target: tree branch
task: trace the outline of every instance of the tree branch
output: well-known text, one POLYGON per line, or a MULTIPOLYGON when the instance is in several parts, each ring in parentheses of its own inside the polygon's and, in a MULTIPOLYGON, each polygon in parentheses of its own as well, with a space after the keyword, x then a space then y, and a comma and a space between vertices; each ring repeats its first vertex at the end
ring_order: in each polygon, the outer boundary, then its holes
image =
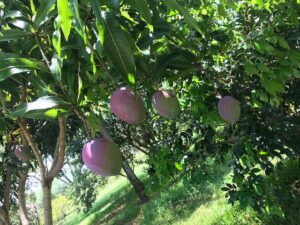
POLYGON ((2 206, 4 210, 8 213, 9 212, 10 202, 10 193, 12 181, 12 172, 8 165, 7 167, 6 173, 5 186, 4 191, 3 206, 2 206))
POLYGON ((41 179, 40 178, 33 175, 29 175, 27 176, 32 177, 36 179, 40 182, 41 182, 41 179))
MULTIPOLYGON (((26 205, 26 200, 25 189, 26 181, 28 176, 29 170, 29 164, 28 164, 30 159, 28 159, 28 162, 26 162, 24 167, 22 169, 21 174, 19 178, 18 194, 19 206, 19 213, 22 224, 23 225, 29 225, 29 219, 27 210, 26 205)), ((21 138, 23 146, 30 149, 30 146, 23 132, 21 132, 21 138)), ((20 98, 21 100, 21 102, 25 102, 25 93, 23 93, 20 98)), ((21 120, 23 124, 26 124, 26 120, 22 118, 21 120)), ((22 87, 22 90, 25 91, 27 90, 22 87)))
POLYGON ((104 137, 112 142, 114 142, 111 136, 108 132, 106 128, 105 123, 104 121, 101 121, 99 125, 99 127, 100 131, 103 136, 104 137))
POLYGON ((65 152, 66 144, 66 123, 67 119, 65 117, 61 117, 57 120, 59 120, 59 136, 57 142, 58 144, 56 145, 55 154, 57 154, 57 160, 54 162, 53 162, 52 166, 47 175, 47 180, 50 179, 54 179, 54 177, 58 174, 62 167, 64 163, 65 152))
POLYGON ((37 146, 33 140, 32 136, 26 127, 26 124, 20 120, 18 122, 19 127, 20 127, 22 132, 26 138, 37 160, 39 168, 40 168, 41 172, 41 180, 44 181, 46 173, 45 165, 44 165, 41 153, 37 146))
POLYGON ((73 109, 75 113, 79 118, 82 122, 86 131, 88 136, 91 137, 91 128, 88 123, 86 119, 78 109, 74 107, 74 109, 73 109))
POLYGON ((141 147, 137 145, 132 142, 130 144, 135 148, 140 151, 147 155, 149 155, 149 153, 141 148, 141 147))
POLYGON ((42 56, 45 62, 49 69, 50 70, 51 68, 50 63, 45 54, 42 48, 42 46, 41 42, 37 33, 35 31, 35 37, 36 41, 38 44, 39 49, 42 56))
MULTIPOLYGON (((65 170, 60 171, 62 172, 62 176, 67 180, 67 182, 71 183, 70 184, 74 182, 68 177, 64 171, 65 170)), ((64 165, 65 165, 65 164, 64 163, 64 165)))
POLYGON ((57 160, 58 162, 59 153, 58 148, 59 150, 59 143, 60 145, 59 141, 59 137, 58 136, 56 143, 56 145, 54 155, 52 164, 51 169, 55 164, 56 166, 57 160))
POLYGON ((26 164, 22 171, 21 175, 19 179, 18 195, 19 205, 19 214, 21 219, 22 225, 29 225, 29 219, 26 206, 26 200, 25 189, 26 181, 28 176, 29 168, 28 164, 26 164))

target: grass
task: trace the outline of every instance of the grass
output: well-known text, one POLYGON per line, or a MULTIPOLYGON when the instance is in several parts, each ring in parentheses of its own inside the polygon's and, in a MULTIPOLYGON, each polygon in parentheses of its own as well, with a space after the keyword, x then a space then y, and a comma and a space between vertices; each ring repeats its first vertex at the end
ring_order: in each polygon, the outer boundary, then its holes
POLYGON ((136 194, 127 180, 122 177, 111 179, 108 185, 100 190, 97 200, 91 209, 86 214, 74 212, 70 215, 60 224, 67 225, 126 225, 155 225, 159 224, 166 225, 221 225, 240 224, 238 225, 248 224, 257 225, 262 224, 253 211, 249 209, 242 212, 237 206, 233 207, 227 204, 223 192, 220 191, 222 184, 230 179, 230 172, 228 168, 223 166, 214 166, 209 175, 209 179, 203 181, 198 185, 186 184, 180 177, 157 193, 151 192, 148 177, 142 172, 142 168, 137 168, 137 173, 146 185, 146 188, 150 194, 150 201, 146 204, 140 205, 136 194))

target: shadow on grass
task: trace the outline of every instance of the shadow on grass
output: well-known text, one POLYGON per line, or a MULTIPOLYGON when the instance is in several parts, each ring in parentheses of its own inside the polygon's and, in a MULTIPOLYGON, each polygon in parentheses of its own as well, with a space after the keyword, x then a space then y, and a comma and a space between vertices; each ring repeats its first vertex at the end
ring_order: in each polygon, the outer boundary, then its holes
POLYGON ((215 166, 215 168, 209 172, 208 176, 196 184, 184 183, 181 179, 174 184, 166 188, 155 198, 151 200, 148 204, 144 206, 143 211, 143 218, 140 222, 141 225, 172 224, 178 221, 187 219, 198 208, 202 205, 205 205, 210 203, 221 197, 221 193, 220 188, 224 181, 227 177, 230 171, 229 168, 222 166, 215 166))
POLYGON ((109 194, 103 195, 98 198, 93 206, 87 213, 79 212, 74 212, 72 216, 71 214, 69 219, 67 219, 64 225, 76 225, 80 224, 81 225, 102 224, 106 224, 106 223, 128 207, 128 203, 127 202, 129 198, 134 199, 134 193, 130 186, 131 185, 127 182, 122 183, 116 188, 110 191, 109 194))
POLYGON ((138 215, 139 211, 139 203, 135 193, 131 188, 129 184, 127 184, 117 189, 115 192, 105 196, 98 200, 90 211, 84 215, 85 218, 79 223, 80 225, 103 224, 118 224, 117 221, 119 220, 123 222, 119 224, 124 224, 124 223, 132 220, 138 215))
MULTIPOLYGON (((141 206, 138 197, 129 183, 123 184, 106 196, 101 197, 94 205, 90 211, 83 216, 84 219, 80 220, 72 224, 87 225, 140 225, 154 225, 161 224, 166 225, 187 218, 201 205, 207 204, 220 197, 220 188, 225 179, 230 171, 228 167, 214 165, 205 177, 195 184, 184 183, 182 179, 178 179, 168 186, 163 188, 160 192, 152 196, 147 204, 141 206)), ((142 179, 149 193, 151 193, 149 182, 150 184, 149 177, 143 176, 142 179)))

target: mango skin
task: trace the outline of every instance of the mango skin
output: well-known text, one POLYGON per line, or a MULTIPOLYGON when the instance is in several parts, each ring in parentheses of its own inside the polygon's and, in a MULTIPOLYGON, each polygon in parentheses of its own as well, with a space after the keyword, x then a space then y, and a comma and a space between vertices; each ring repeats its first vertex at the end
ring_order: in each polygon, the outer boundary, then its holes
POLYGON ((221 98, 218 103, 218 110, 221 117, 227 122, 232 124, 237 122, 239 120, 241 112, 241 109, 239 101, 237 101, 234 97, 230 96, 225 96, 221 98))
POLYGON ((119 175, 122 165, 122 158, 121 153, 116 144, 105 138, 98 138, 86 143, 83 147, 82 153, 82 157, 83 161, 88 168, 93 172, 98 175, 105 176, 110 176, 119 175))
POLYGON ((179 116, 180 112, 180 105, 178 100, 176 96, 174 95, 169 91, 163 90, 162 90, 155 92, 155 93, 152 98, 152 104, 154 108, 155 108, 159 115, 168 119, 175 119, 179 116))
POLYGON ((120 119, 131 124, 137 124, 141 123, 144 119, 146 115, 146 109, 142 100, 140 96, 136 94, 133 93, 129 87, 123 87, 113 92, 111 96, 110 103, 111 111, 120 119))
POLYGON ((17 158, 21 161, 25 163, 28 163, 30 161, 31 155, 30 148, 28 147, 26 147, 19 145, 17 147, 16 145, 14 152, 17 158))

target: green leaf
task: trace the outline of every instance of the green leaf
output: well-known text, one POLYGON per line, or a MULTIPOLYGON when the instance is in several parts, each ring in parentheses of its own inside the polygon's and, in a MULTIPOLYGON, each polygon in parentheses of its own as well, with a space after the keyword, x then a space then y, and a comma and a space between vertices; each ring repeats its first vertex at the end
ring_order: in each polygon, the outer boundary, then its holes
POLYGON ((59 22, 61 26, 63 32, 66 40, 68 40, 69 35, 71 30, 72 20, 72 13, 70 5, 68 0, 57 0, 57 5, 59 18, 59 22))
POLYGON ((269 154, 265 151, 261 150, 259 151, 259 155, 263 155, 262 156, 269 154))
POLYGON ((109 58, 112 62, 115 67, 120 73, 131 85, 135 85, 135 80, 134 76, 135 72, 135 62, 133 52, 127 39, 124 33, 114 15, 114 14, 110 13, 103 15, 101 14, 100 9, 99 3, 97 0, 93 0, 92 5, 98 22, 97 25, 101 43, 109 58))
POLYGON ((176 162, 175 161, 175 166, 179 171, 183 171, 183 167, 180 163, 176 162))
POLYGON ((203 33, 199 26, 197 22, 184 7, 183 7, 175 0, 166 0, 165 2, 170 9, 174 9, 178 11, 180 14, 184 16, 184 19, 187 24, 192 27, 200 33, 203 34, 203 33))
POLYGON ((94 54, 93 51, 90 55, 90 62, 92 66, 93 72, 95 75, 97 71, 97 67, 95 61, 94 54))
POLYGON ((28 38, 28 35, 31 33, 18 29, 12 29, 8 30, 4 30, 0 31, 0 42, 9 41, 19 40, 20 39, 26 37, 28 38))
POLYGON ((31 10, 35 15, 36 13, 36 9, 35 8, 34 1, 32 0, 30 0, 30 6, 31 10))
POLYGON ((85 44, 86 44, 87 38, 85 34, 85 30, 80 17, 78 6, 78 0, 70 0, 70 4, 73 16, 75 20, 75 22, 74 27, 77 32, 82 38, 83 39, 85 44))
POLYGON ((277 92, 282 93, 283 93, 285 89, 283 84, 280 82, 276 80, 264 79, 262 79, 261 82, 263 86, 266 90, 266 91, 270 93, 271 95, 276 96, 277 92))
POLYGON ((256 65, 259 71, 264 72, 270 74, 274 74, 274 71, 272 70, 266 65, 262 63, 257 63, 256 65))
POLYGON ((61 34, 59 29, 57 29, 57 30, 53 32, 52 38, 52 42, 53 46, 55 49, 58 55, 58 58, 61 59, 61 34))
POLYGON ((289 21, 293 24, 298 27, 299 22, 298 19, 298 15, 297 10, 293 7, 291 7, 288 13, 289 19, 289 21))
POLYGON ((219 4, 217 9, 220 16, 224 18, 227 16, 226 10, 224 5, 223 4, 219 4))
POLYGON ((267 38, 266 39, 266 40, 274 45, 276 45, 276 44, 278 41, 278 36, 274 35, 271 36, 267 38))
POLYGON ((49 86, 39 77, 38 76, 34 76, 31 82, 32 82, 33 85, 36 90, 38 91, 39 95, 44 95, 49 93, 53 93, 53 92, 49 86))
POLYGON ((64 76, 63 75, 64 82, 67 86, 67 88, 72 90, 74 88, 73 84, 74 86, 75 78, 76 78, 74 66, 68 65, 64 71, 63 70, 64 76))
POLYGON ((290 47, 288 43, 285 39, 281 38, 280 38, 278 42, 279 46, 285 49, 290 49, 290 47))
POLYGON ((164 54, 159 56, 156 60, 156 64, 154 68, 153 67, 155 78, 156 79, 158 79, 165 71, 170 64, 175 61, 178 56, 178 54, 174 53, 170 53, 172 54, 164 54))
POLYGON ((31 111, 25 114, 23 117, 27 118, 36 119, 55 119, 61 115, 67 113, 68 111, 64 109, 51 109, 47 110, 48 109, 44 110, 39 110, 31 111))
POLYGON ((12 54, 8 53, 0 53, 0 81, 2 81, 15 74, 32 71, 37 69, 38 70, 47 71, 48 69, 46 65, 38 60, 26 58, 22 58, 12 54))
POLYGON ((251 74, 258 74, 258 71, 255 64, 250 61, 246 61, 245 64, 245 69, 246 73, 251 74))
POLYGON ((40 26, 45 19, 48 13, 53 6, 55 4, 56 0, 44 0, 40 2, 42 3, 41 4, 40 6, 37 10, 34 21, 38 28, 40 26))
POLYGON ((51 73, 56 80, 60 82, 61 80, 61 63, 56 54, 52 59, 51 61, 51 65, 50 67, 51 73))
POLYGON ((36 111, 42 111, 46 109, 50 109, 59 106, 65 105, 68 103, 64 102, 61 98, 54 96, 43 96, 32 102, 26 103, 21 104, 15 108, 15 110, 8 116, 13 117, 22 117, 29 113, 29 112, 34 113, 39 113, 36 111), (36 112, 31 112, 34 111, 36 112))
POLYGON ((255 5, 259 6, 258 7, 258 8, 262 8, 264 4, 262 0, 252 0, 252 4, 255 5))
POLYGON ((131 6, 131 7, 135 9, 139 12, 142 19, 147 23, 150 30, 151 31, 153 31, 153 29, 151 17, 151 13, 148 5, 146 1, 147 0, 126 0, 131 6))
POLYGON ((265 50, 262 43, 260 42, 254 42, 255 49, 260 53, 263 54, 265 50))
POLYGON ((78 92, 77 101, 79 101, 80 97, 82 92, 83 84, 82 80, 79 74, 78 75, 78 87, 77 94, 78 92))

